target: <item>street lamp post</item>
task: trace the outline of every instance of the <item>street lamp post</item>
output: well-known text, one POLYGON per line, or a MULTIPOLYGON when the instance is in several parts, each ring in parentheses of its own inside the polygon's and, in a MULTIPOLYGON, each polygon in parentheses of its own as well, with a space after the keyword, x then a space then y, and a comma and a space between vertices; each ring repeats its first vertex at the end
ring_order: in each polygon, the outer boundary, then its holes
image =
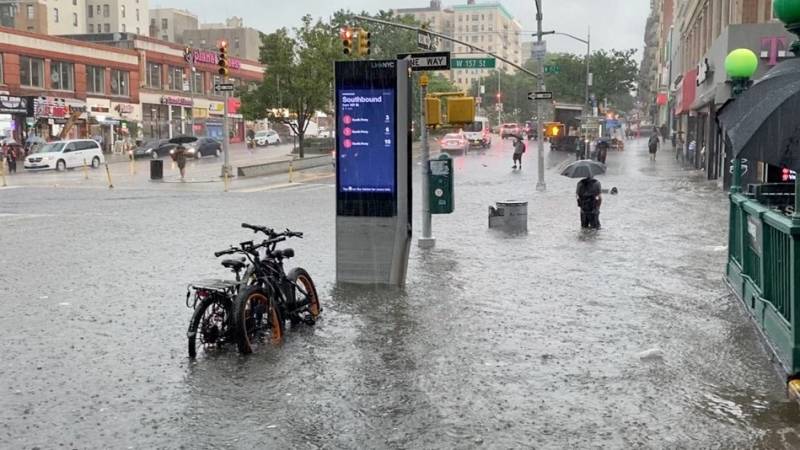
MULTIPOLYGON (((751 83, 750 79, 755 73, 758 67, 758 57, 750 49, 740 48, 730 52, 726 58, 724 64, 726 72, 731 79, 732 91, 732 96, 735 98, 739 96, 748 88, 751 83)), ((741 158, 737 155, 732 155, 733 163, 733 171, 730 192, 735 193, 741 192, 742 176, 742 169, 741 158)))
MULTIPOLYGON (((538 136, 537 140, 538 148, 538 179, 536 187, 537 191, 546 191, 546 185, 544 175, 544 138, 542 128, 542 104, 540 100, 536 101, 537 109, 537 132, 538 136)), ((543 17, 541 0, 535 0, 537 11, 536 15, 537 27, 537 42, 541 45, 543 33, 542 28, 542 21, 543 17)), ((540 91, 544 91, 544 61, 543 57, 538 66, 538 83, 540 91)))

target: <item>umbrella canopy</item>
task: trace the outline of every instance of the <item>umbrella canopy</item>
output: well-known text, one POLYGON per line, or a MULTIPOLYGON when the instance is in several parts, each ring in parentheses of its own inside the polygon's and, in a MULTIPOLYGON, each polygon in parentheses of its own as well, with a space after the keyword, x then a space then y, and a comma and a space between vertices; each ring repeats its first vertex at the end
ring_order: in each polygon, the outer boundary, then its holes
POLYGON ((762 161, 775 165, 784 165, 795 170, 800 170, 800 58, 792 58, 784 61, 771 70, 738 98, 729 101, 719 110, 717 120, 724 133, 727 144, 732 155, 736 157, 762 161))
POLYGON ((194 136, 184 135, 182 136, 178 136, 173 138, 169 140, 169 143, 178 144, 183 144, 190 143, 194 142, 198 140, 198 138, 194 136))
POLYGON ((572 163, 565 168, 561 173, 561 175, 571 178, 582 178, 593 177, 600 174, 604 174, 606 171, 606 166, 599 162, 592 160, 580 160, 572 163))

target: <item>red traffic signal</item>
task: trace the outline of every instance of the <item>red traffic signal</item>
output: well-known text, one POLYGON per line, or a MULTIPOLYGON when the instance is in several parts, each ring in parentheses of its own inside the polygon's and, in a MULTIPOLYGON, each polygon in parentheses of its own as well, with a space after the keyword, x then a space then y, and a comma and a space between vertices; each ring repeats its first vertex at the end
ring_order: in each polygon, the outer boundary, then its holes
POLYGON ((349 27, 342 27, 340 30, 340 38, 342 41, 343 48, 343 52, 346 56, 352 54, 352 48, 353 38, 354 34, 352 29, 349 27))

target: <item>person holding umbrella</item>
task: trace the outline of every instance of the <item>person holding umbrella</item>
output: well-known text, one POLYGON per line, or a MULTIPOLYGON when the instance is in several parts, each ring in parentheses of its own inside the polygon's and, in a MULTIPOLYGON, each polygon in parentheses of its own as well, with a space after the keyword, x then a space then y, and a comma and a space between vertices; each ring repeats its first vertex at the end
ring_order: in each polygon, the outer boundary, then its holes
POLYGON ((605 173, 606 166, 598 162, 590 160, 581 160, 573 163, 568 166, 562 171, 562 175, 572 178, 581 178, 577 185, 576 192, 577 204, 580 209, 581 227, 585 228, 600 229, 599 215, 602 202, 602 185, 594 176, 600 174, 605 173))
POLYGON ((522 156, 526 150, 526 146, 521 137, 522 136, 514 136, 514 140, 513 147, 514 145, 513 162, 514 162, 513 169, 522 169, 522 156))

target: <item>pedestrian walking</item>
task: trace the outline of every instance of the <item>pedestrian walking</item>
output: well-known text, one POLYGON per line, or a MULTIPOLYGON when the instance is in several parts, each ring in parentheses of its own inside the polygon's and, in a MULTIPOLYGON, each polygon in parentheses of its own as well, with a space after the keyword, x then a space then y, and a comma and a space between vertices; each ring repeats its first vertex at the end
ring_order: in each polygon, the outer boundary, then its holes
POLYGON ((585 229, 587 228, 600 229, 600 224, 599 217, 602 200, 602 187, 600 182, 596 179, 592 177, 588 177, 580 180, 577 185, 576 194, 578 207, 580 208, 581 227, 585 229))
POLYGON ((649 152, 651 161, 656 161, 656 155, 660 142, 659 138, 657 134, 653 134, 649 139, 648 144, 649 152))
POLYGON ((687 156, 687 160, 691 163, 693 164, 695 157, 696 148, 697 144, 695 140, 690 135, 689 142, 687 156))
POLYGON ((175 150, 174 157, 176 163, 179 169, 181 180, 185 179, 185 168, 187 160, 185 147, 183 145, 179 145, 175 150))
POLYGON ((517 169, 522 170, 522 156, 526 150, 526 145, 519 136, 515 136, 514 146, 513 161, 514 162, 513 169, 517 169))
POLYGON ((251 127, 247 132, 247 148, 250 149, 255 148, 255 132, 251 127))
POLYGON ((597 160, 605 165, 608 152, 610 146, 607 140, 603 139, 597 143, 596 148, 597 160))

